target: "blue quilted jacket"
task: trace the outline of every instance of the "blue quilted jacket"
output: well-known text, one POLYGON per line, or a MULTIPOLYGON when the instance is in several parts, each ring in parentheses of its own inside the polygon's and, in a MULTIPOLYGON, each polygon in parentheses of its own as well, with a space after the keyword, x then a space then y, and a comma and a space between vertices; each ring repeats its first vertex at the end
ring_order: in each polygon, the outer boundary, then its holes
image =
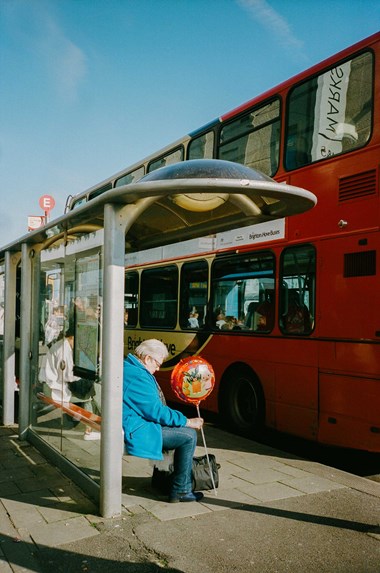
POLYGON ((162 452, 162 433, 161 426, 182 427, 186 425, 187 418, 182 413, 167 406, 162 403, 155 378, 134 355, 130 353, 124 361, 123 388, 123 422, 124 438, 128 454, 140 457, 157 460, 163 459, 162 452))

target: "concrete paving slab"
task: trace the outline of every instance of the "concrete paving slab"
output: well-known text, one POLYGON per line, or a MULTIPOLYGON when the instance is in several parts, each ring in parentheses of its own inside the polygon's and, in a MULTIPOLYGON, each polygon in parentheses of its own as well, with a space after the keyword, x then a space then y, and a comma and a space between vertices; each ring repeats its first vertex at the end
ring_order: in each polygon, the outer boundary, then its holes
POLYGON ((33 573, 41 571, 40 565, 33 552, 35 548, 31 543, 25 542, 19 539, 18 540, 12 539, 3 539, 1 542, 1 546, 4 556, 7 561, 4 569, 0 568, 1 573, 5 573, 10 570, 13 573, 33 573))
POLYGON ((30 534, 33 540, 37 545, 45 547, 55 547, 83 539, 99 535, 99 531, 89 523, 89 521, 83 516, 78 516, 67 520, 53 523, 36 525, 32 530, 30 534))
POLYGON ((233 471, 233 475, 239 478, 245 482, 248 482, 254 484, 260 484, 276 482, 282 481, 287 476, 283 473, 269 468, 263 467, 257 467, 251 470, 243 470, 233 471))
POLYGON ((315 493, 337 489, 345 488, 346 486, 318 476, 309 476, 309 477, 286 479, 281 480, 281 483, 287 485, 305 493, 315 493))
POLYGON ((210 512, 210 509, 202 503, 177 503, 175 504, 163 501, 161 502, 152 503, 148 501, 144 503, 143 507, 150 513, 156 517, 159 520, 164 522, 170 520, 187 518, 201 515, 210 512))
MULTIPOLYGON (((211 492, 207 492, 206 496, 202 501, 202 505, 204 505, 212 511, 222 511, 228 509, 234 509, 248 503, 252 503, 253 499, 252 496, 246 494, 240 490, 235 488, 233 489, 219 488, 217 492, 217 496, 214 496, 211 492)), ((257 503, 261 503, 259 499, 256 499, 257 503)))
POLYGON ((283 484, 277 482, 275 483, 269 483, 257 485, 250 485, 248 484, 244 486, 239 488, 242 492, 247 494, 256 499, 260 500, 261 502, 265 502, 296 497, 304 494, 305 493, 293 488, 289 487, 283 484))
POLYGON ((0 498, 2 497, 6 497, 10 495, 16 495, 22 492, 15 482, 11 481, 0 482, 0 498))
POLYGON ((286 475, 295 477, 304 478, 310 477, 310 472, 304 470, 284 463, 277 462, 276 460, 269 461, 269 467, 272 469, 277 470, 282 473, 286 475))
POLYGON ((2 498, 2 502, 5 507, 7 512, 9 515, 12 522, 17 529, 24 527, 31 530, 37 525, 46 522, 40 512, 32 505, 19 500, 9 499, 2 498))
POLYGON ((9 519, 9 515, 1 499, 0 504, 0 543, 1 541, 1 536, 5 536, 16 537, 17 535, 17 531, 14 526, 11 520, 9 519))

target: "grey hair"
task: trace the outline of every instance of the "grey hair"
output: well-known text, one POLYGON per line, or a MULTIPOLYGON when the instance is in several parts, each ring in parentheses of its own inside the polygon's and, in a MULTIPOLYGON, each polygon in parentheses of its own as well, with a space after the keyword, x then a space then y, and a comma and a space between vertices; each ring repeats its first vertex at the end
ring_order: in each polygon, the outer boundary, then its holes
POLYGON ((143 359, 147 356, 151 356, 153 358, 162 359, 163 361, 167 358, 169 353, 165 344, 157 339, 149 339, 145 340, 136 347, 135 353, 138 358, 143 359))

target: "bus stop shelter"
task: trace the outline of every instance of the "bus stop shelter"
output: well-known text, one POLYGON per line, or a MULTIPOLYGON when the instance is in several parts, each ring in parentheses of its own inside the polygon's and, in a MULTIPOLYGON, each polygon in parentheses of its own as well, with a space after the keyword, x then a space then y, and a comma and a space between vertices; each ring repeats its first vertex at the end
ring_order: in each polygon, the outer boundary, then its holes
MULTIPOLYGON (((303 213, 317 204, 315 196, 308 191, 277 182, 260 173, 239 164, 217 160, 192 160, 161 168, 149 174, 136 183, 112 189, 0 249, 0 303, 4 305, 3 333, 0 337, 0 379, 3 425, 15 424, 15 401, 18 392, 18 416, 19 438, 28 440, 98 502, 100 514, 106 518, 121 514, 122 464, 123 439, 121 426, 124 337, 124 278, 128 255, 147 249, 212 235, 217 233, 303 213), (76 320, 76 335, 84 335, 93 356, 94 374, 101 392, 99 407, 101 418, 101 436, 99 454, 91 457, 92 471, 84 470, 86 465, 67 443, 61 409, 59 421, 54 421, 54 427, 42 421, 45 412, 38 398, 41 393, 40 366, 49 347, 43 325, 52 312, 52 302, 56 304, 55 312, 62 307, 69 307, 85 282, 93 281, 101 290, 101 310, 83 322, 76 320)), ((73 360, 82 361, 83 349, 76 347, 73 360)), ((84 370, 90 367, 83 361, 84 370)))

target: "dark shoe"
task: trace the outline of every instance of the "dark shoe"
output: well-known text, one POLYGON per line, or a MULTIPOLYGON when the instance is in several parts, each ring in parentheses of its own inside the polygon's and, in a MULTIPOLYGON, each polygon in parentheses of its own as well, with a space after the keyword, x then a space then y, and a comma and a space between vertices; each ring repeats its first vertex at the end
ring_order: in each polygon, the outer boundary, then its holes
POLYGON ((169 503, 186 502, 194 502, 194 501, 198 502, 202 500, 204 496, 203 493, 199 492, 189 492, 189 493, 181 495, 173 495, 169 497, 169 503))

